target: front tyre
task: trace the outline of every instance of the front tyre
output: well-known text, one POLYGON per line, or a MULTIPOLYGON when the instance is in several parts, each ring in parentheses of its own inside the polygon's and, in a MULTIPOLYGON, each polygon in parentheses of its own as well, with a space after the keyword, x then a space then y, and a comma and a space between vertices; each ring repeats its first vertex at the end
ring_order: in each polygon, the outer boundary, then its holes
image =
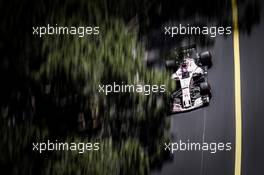
POLYGON ((209 95, 211 94, 211 90, 210 86, 208 82, 203 82, 201 83, 200 84, 200 93, 202 96, 209 95))
POLYGON ((210 96, 208 95, 204 95, 206 96, 202 96, 203 105, 206 106, 208 106, 210 101, 210 96))
POLYGON ((169 108, 167 112, 168 115, 174 114, 175 113, 173 109, 175 104, 176 104, 180 105, 181 103, 181 99, 177 97, 171 97, 170 100, 169 104, 169 108))
POLYGON ((211 90, 210 86, 208 82, 204 82, 200 83, 200 93, 202 98, 203 104, 204 106, 208 106, 210 101, 211 95, 211 90))

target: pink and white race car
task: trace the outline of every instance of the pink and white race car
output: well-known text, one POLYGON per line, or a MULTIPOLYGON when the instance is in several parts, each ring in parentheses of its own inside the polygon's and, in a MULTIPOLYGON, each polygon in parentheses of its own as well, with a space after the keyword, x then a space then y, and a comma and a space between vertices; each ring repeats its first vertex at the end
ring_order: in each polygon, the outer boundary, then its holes
POLYGON ((212 65, 212 60, 211 53, 208 51, 197 54, 195 45, 192 46, 184 47, 177 51, 177 59, 173 60, 166 60, 166 67, 175 70, 171 77, 172 79, 176 81, 176 90, 170 95, 169 113, 175 113, 184 112, 195 109, 200 107, 209 105, 211 97, 211 89, 207 77, 207 71, 212 65), (180 60, 179 62, 176 60, 180 60))

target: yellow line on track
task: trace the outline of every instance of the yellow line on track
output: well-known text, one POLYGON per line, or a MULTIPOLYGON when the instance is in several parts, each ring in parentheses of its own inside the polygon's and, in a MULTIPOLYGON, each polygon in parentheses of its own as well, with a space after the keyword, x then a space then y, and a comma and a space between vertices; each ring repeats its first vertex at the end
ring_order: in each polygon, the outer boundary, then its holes
POLYGON ((241 87, 240 66, 240 57, 239 36, 239 32, 238 17, 238 13, 237 0, 232 0, 232 10, 233 30, 233 35, 234 55, 234 71, 235 91, 235 160, 234 175, 241 175, 241 164, 242 144, 242 120, 241 99, 241 87))

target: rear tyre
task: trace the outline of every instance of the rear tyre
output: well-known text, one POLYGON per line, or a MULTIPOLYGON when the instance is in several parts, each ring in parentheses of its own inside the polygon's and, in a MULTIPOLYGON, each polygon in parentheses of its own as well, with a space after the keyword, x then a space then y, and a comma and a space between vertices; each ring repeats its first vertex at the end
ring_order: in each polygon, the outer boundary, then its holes
POLYGON ((200 53, 200 59, 199 60, 202 65, 203 66, 207 66, 209 69, 212 65, 212 57, 210 52, 209 51, 205 51, 205 52, 200 53))

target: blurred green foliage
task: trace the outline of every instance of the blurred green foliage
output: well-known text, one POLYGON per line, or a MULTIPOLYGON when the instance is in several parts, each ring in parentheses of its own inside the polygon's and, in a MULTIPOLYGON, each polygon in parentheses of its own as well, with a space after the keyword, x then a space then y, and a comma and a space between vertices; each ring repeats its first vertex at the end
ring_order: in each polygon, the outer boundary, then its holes
MULTIPOLYGON (((38 6, 38 10, 33 10, 30 25, 55 24, 66 26, 100 26, 100 35, 81 38, 77 36, 46 36, 42 38, 38 38, 25 33, 25 48, 29 51, 26 53, 21 51, 17 56, 32 64, 28 64, 23 78, 31 83, 25 85, 25 92, 16 92, 13 98, 16 104, 9 111, 8 118, 4 116, 1 133, 5 139, 1 141, 1 151, 5 152, 7 146, 9 151, 4 154, 1 159, 1 164, 12 168, 11 174, 106 174, 149 174, 150 170, 157 162, 161 162, 166 156, 162 152, 162 141, 167 139, 169 124, 165 117, 166 94, 153 94, 146 96, 142 94, 130 93, 110 94, 106 96, 98 92, 98 85, 103 84, 110 84, 114 82, 128 84, 165 84, 168 88, 172 86, 169 74, 163 71, 146 68, 143 58, 145 53, 144 44, 139 38, 137 26, 128 26, 128 21, 121 17, 117 17, 109 12, 115 8, 104 1, 91 1, 68 1, 64 3, 54 2, 40 2, 41 6, 38 6), (72 139, 84 142, 95 141, 100 142, 100 152, 87 152, 80 154, 74 151, 46 152, 42 154, 32 151, 32 142, 59 139, 64 142, 72 139), (26 101, 26 105, 19 112, 16 106, 26 101), (27 117, 27 113, 33 117, 20 121, 21 115, 27 117), (12 113, 13 109, 17 112, 12 113)), ((3 109, 9 108, 9 105, 4 105, 3 109)))
MULTIPOLYGON (((133 1, 127 0, 78 0, 41 0, 37 1, 23 0, 11 0, 9 1, 0 1, 0 62, 1 94, 0 105, 1 109, 0 120, 0 150, 1 154, 0 167, 8 169, 7 174, 90 174, 94 175, 115 174, 149 174, 151 169, 162 164, 167 157, 162 150, 164 141, 168 139, 169 122, 166 118, 166 94, 153 94, 149 96, 133 93, 111 94, 107 96, 98 93, 98 84, 110 84, 114 82, 128 84, 165 84, 168 93, 173 86, 169 80, 169 75, 163 70, 146 68, 143 59, 145 55, 145 47, 154 47, 163 45, 158 35, 153 36, 151 30, 155 30, 168 22, 204 18, 200 21, 207 23, 212 21, 219 25, 231 25, 231 18, 228 0, 204 1, 182 0, 175 1, 169 0, 137 0, 133 1), (46 141, 47 139, 64 141, 101 142, 101 148, 99 152, 86 152, 82 154, 68 151, 39 153, 32 151, 32 143, 46 141), (48 24, 56 24, 64 26, 100 26, 100 35, 81 38, 77 36, 47 36, 40 38, 32 35, 32 26, 43 26, 48 24)), ((241 20, 246 25, 242 25, 241 30, 249 31, 258 19, 258 9, 255 3, 247 12, 241 20)), ((211 43, 205 38, 198 38, 197 42, 206 44, 211 43)), ((181 38, 176 39, 180 44, 181 38)))

